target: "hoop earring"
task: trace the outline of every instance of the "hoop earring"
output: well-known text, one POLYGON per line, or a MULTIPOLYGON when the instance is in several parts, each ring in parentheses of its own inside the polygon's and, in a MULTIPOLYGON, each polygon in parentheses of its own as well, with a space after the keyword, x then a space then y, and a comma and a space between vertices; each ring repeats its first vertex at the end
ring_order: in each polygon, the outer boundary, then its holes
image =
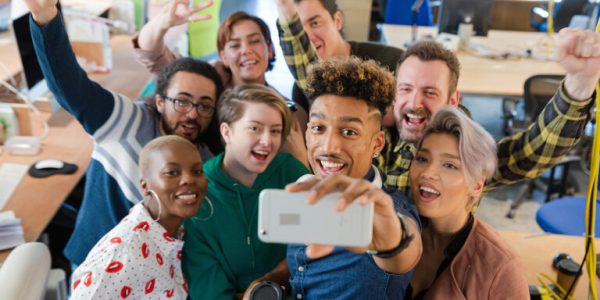
POLYGON ((207 200, 209 207, 210 205, 210 213, 208 217, 204 218, 200 218, 196 216, 192 217, 200 221, 206 221, 210 219, 213 216, 214 212, 214 207, 211 200, 206 196, 205 197, 206 202, 207 200))
MULTIPOLYGON (((158 222, 162 213, 162 208, 159 196, 154 191, 150 189, 151 190, 148 190, 152 197, 157 201, 158 207, 158 215, 156 219, 152 219, 156 222, 158 222)), ((149 205, 145 199, 146 205, 147 206, 149 205)))

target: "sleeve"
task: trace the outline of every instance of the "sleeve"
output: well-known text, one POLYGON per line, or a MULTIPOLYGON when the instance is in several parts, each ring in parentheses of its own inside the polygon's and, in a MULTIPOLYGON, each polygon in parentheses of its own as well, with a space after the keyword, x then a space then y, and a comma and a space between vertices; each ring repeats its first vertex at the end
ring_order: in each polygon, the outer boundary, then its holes
POLYGON ((502 265, 494 277, 489 292, 488 299, 530 299, 529 290, 527 280, 524 274, 524 270, 520 261, 518 258, 514 258, 502 265))
POLYGON ((130 295, 139 291, 140 287, 144 287, 143 281, 140 277, 144 274, 144 276, 153 277, 147 272, 150 270, 140 271, 144 263, 140 255, 135 255, 133 244, 139 244, 136 242, 126 242, 121 240, 118 236, 114 236, 109 234, 102 239, 92 250, 86 259, 73 273, 71 283, 71 299, 93 299, 97 298, 116 299, 120 299, 130 295))
POLYGON ((510 184, 523 179, 537 177, 551 167, 555 165, 578 143, 584 132, 585 127, 591 116, 591 111, 593 104, 593 97, 585 101, 576 101, 569 99, 562 83, 559 89, 540 114, 535 122, 529 126, 527 131, 517 133, 498 141, 498 167, 487 188, 492 188, 505 184, 510 184))
POLYGON ((183 249, 183 256, 182 267, 188 286, 190 298, 231 300, 235 298, 236 290, 235 285, 230 281, 215 255, 215 249, 212 249, 207 240, 197 229, 200 224, 194 220, 188 220, 185 237, 185 245, 183 249))
POLYGON ((83 126, 88 133, 93 134, 109 117, 113 109, 115 98, 113 94, 96 83, 90 80, 84 70, 79 66, 72 49, 60 14, 45 26, 38 26, 30 15, 30 28, 36 54, 41 68, 49 87, 62 107, 75 117, 83 126))
POLYGON ((306 88, 306 83, 307 67, 318 60, 318 55, 315 48, 310 41, 307 34, 303 28, 298 15, 296 15, 291 22, 287 23, 278 18, 277 26, 279 34, 282 51, 287 65, 295 79, 298 86, 303 90, 306 88))
POLYGON ((161 72, 164 68, 166 66, 175 60, 180 58, 172 52, 169 48, 163 45, 162 49, 144 50, 140 48, 138 43, 139 33, 132 38, 134 58, 135 56, 136 61, 145 67, 151 72, 155 74, 161 72))

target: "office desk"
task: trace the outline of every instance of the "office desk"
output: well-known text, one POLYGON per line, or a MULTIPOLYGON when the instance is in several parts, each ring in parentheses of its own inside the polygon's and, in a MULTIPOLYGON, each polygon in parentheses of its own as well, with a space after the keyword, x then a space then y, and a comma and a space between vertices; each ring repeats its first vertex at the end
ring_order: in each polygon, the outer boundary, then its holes
MULTIPOLYGON (((466 94, 519 96, 523 94, 523 86, 526 79, 535 74, 564 74, 562 67, 557 63, 550 61, 544 61, 526 58, 490 59, 459 51, 457 55, 461 64, 461 72, 458 87, 461 92, 466 94)), ((544 54, 546 48, 542 46, 546 34, 535 32, 525 32, 490 30, 487 37, 471 37, 471 44, 484 46, 491 49, 500 50, 523 51, 527 49, 532 49, 538 54, 544 54)), ((411 39, 411 30, 409 26, 383 24, 382 32, 386 43, 392 46, 404 48, 404 42, 411 39)), ((421 38, 427 35, 437 36, 437 27, 419 27, 418 36, 421 38)))
MULTIPOLYGON (((580 263, 585 251, 585 246, 583 237, 549 234, 542 235, 520 232, 500 231, 501 236, 512 246, 521 257, 526 269, 526 276, 529 284, 540 286, 536 276, 541 272, 549 275, 552 279, 556 280, 556 272, 551 265, 554 255, 562 252, 570 254, 577 263, 580 263)), ((574 299, 587 299, 589 281, 584 266, 584 271, 577 284, 574 294, 574 299)), ((600 249, 600 240, 596 238, 596 249, 600 249)), ((600 288, 600 281, 596 276, 596 286, 600 288)))
MULTIPOLYGON (((43 141, 41 153, 35 156, 13 156, 4 151, 0 156, 0 163, 10 162, 14 163, 31 164, 39 160, 51 158, 58 159, 77 164, 79 168, 75 174, 69 175, 57 175, 41 179, 35 179, 26 174, 5 206, 4 210, 13 210, 18 218, 22 219, 26 242, 36 241, 66 198, 83 175, 88 165, 93 147, 93 142, 77 121, 71 120, 65 127, 50 127, 49 137, 43 141)), ((111 37, 114 66, 113 70, 107 74, 95 74, 90 77, 105 87, 134 99, 152 75, 134 60, 129 36, 118 35, 111 37)), ((10 250, 0 251, 0 263, 4 261, 10 250)), ((19 55, 15 50, 14 55, 19 55)))

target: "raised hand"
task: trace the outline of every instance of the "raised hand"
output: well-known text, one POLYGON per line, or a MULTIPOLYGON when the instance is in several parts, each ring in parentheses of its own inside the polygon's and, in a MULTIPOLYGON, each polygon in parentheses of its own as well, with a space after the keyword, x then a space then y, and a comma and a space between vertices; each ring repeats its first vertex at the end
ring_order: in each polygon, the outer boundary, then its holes
POLYGON ((162 29, 166 29, 192 21, 207 20, 211 18, 211 14, 196 14, 196 13, 209 7, 213 4, 213 0, 206 1, 196 6, 190 7, 190 0, 175 0, 164 6, 159 16, 160 24, 162 29))
POLYGON ((565 82, 565 88, 568 95, 576 100, 584 100, 589 98, 592 94, 595 86, 600 78, 600 33, 575 29, 563 28, 555 37, 554 60, 563 66, 567 74, 565 82))
POLYGON ((31 12, 35 21, 40 25, 43 25, 51 21, 57 14, 57 10, 56 5, 58 0, 24 0, 25 4, 31 12))

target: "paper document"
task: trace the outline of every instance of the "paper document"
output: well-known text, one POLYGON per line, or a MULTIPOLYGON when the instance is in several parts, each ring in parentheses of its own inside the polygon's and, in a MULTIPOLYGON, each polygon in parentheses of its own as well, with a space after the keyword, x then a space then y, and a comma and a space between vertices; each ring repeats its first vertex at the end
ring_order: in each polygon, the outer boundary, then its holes
POLYGON ((0 211, 3 209, 6 203, 11 196, 18 185, 29 168, 29 166, 24 164, 4 163, 0 165, 0 211))
POLYGON ((3 250, 16 247, 17 246, 24 243, 23 230, 22 225, 20 219, 16 218, 14 212, 10 211, 0 212, 0 250, 3 250))

